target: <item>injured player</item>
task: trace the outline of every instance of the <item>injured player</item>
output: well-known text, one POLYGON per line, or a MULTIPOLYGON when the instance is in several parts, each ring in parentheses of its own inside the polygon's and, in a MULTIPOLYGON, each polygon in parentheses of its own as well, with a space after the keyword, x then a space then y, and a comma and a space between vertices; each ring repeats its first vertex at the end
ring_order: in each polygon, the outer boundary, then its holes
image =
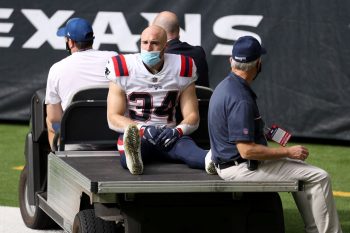
POLYGON ((198 103, 195 90, 196 68, 192 58, 173 54, 164 54, 167 39, 166 32, 161 27, 153 25, 145 29, 141 35, 141 53, 115 56, 109 60, 106 69, 106 76, 110 81, 107 105, 108 122, 111 129, 123 133, 118 140, 118 149, 120 153, 122 166, 129 169, 132 174, 143 174, 144 163, 156 160, 170 161, 186 163, 191 168, 204 169, 210 174, 216 174, 215 168, 211 160, 211 153, 198 147, 189 135, 197 129, 199 124, 199 118, 198 103), (179 103, 183 119, 178 125, 175 118, 176 107, 179 103))

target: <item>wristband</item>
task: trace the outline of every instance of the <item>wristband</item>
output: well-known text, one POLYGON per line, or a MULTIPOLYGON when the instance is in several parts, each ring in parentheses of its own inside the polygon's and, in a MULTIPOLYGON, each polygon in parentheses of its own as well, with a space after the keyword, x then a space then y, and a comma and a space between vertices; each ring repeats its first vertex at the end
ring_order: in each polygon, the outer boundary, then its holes
POLYGON ((177 129, 181 136, 184 135, 188 135, 192 133, 197 129, 199 125, 199 120, 198 123, 194 125, 186 124, 180 124, 175 127, 177 129))
POLYGON ((137 125, 138 130, 139 128, 139 133, 140 137, 143 137, 144 131, 147 126, 146 125, 138 124, 137 125))

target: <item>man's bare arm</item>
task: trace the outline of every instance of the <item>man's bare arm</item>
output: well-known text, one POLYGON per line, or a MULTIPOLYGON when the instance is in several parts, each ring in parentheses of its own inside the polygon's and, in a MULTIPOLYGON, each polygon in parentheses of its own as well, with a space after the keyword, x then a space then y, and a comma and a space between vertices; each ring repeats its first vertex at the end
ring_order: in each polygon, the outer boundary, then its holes
POLYGON ((284 147, 272 148, 262 145, 256 144, 252 142, 237 142, 236 144, 239 152, 242 158, 253 160, 264 160, 277 159, 287 157, 292 159, 305 160, 308 156, 309 154, 308 149, 300 145, 288 147, 284 147))
POLYGON ((110 82, 109 86, 109 90, 107 100, 107 116, 109 127, 113 130, 114 130, 118 132, 124 132, 125 128, 129 125, 131 124, 135 124, 136 123, 132 120, 124 116, 124 114, 126 110, 126 99, 125 92, 116 84, 112 82, 110 82))
POLYGON ((193 83, 185 89, 182 93, 180 97, 180 108, 182 113, 183 119, 181 123, 180 124, 194 125, 198 125, 200 120, 198 106, 198 102, 196 94, 195 85, 194 83, 193 83))
POLYGON ((55 133, 55 131, 53 125, 54 123, 59 124, 61 121, 61 117, 62 119, 63 112, 62 108, 61 103, 56 103, 58 104, 47 104, 46 107, 47 115, 46 120, 48 132, 48 138, 51 148, 53 148, 53 141, 55 133))

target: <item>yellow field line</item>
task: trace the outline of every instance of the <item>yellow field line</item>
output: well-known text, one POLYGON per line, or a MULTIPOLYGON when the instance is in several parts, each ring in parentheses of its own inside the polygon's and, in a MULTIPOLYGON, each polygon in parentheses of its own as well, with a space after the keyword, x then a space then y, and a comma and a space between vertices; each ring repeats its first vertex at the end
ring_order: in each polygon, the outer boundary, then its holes
MULTIPOLYGON (((336 197, 350 197, 350 192, 337 191, 333 191, 333 195, 336 197)), ((17 167, 13 167, 12 169, 17 170, 21 170, 25 167, 23 166, 15 166, 17 167)))
POLYGON ((16 166, 11 168, 14 170, 18 170, 21 171, 24 167, 25 166, 16 166))
POLYGON ((333 195, 337 197, 350 197, 350 192, 335 191, 333 191, 333 195))

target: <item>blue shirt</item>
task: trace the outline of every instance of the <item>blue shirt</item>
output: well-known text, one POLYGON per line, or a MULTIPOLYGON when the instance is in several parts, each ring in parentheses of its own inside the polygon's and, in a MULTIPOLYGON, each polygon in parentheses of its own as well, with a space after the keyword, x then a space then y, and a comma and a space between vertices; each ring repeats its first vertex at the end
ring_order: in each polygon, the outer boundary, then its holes
POLYGON ((236 146, 236 142, 241 141, 250 142, 254 142, 257 144, 268 145, 264 133, 264 124, 259 112, 256 102, 256 95, 244 79, 232 73, 230 73, 215 89, 213 94, 210 100, 208 114, 208 125, 210 141, 213 158, 213 163, 223 163, 238 159, 240 155, 236 146))

